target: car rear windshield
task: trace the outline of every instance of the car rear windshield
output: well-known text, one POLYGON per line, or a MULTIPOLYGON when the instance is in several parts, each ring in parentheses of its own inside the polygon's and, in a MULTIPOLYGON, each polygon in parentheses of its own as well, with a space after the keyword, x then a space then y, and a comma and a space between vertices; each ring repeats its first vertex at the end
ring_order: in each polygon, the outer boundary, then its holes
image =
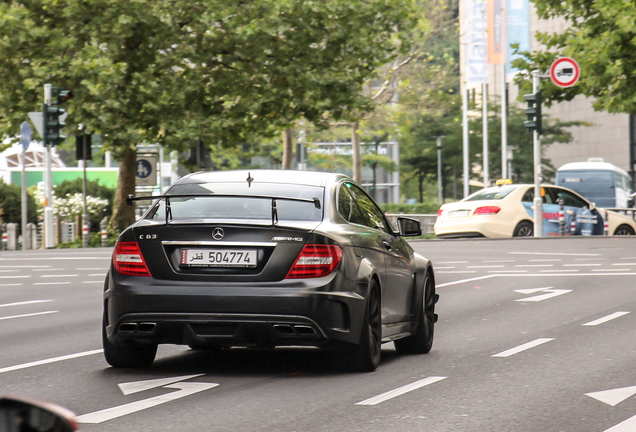
MULTIPOLYGON (((210 219, 251 220, 272 220, 272 199, 267 197, 313 199, 318 198, 321 204, 321 208, 316 208, 314 202, 297 201, 282 199, 276 199, 276 212, 279 221, 322 221, 322 209, 324 188, 312 186, 269 184, 253 184, 249 187, 245 184, 221 183, 219 184, 189 184, 171 188, 165 195, 197 195, 190 197, 178 197, 170 198, 171 214, 171 221, 203 220, 210 219), (239 195, 236 197, 228 197, 219 195, 239 195)), ((145 216, 149 219, 165 219, 165 200, 159 200, 145 216)))
POLYGON ((516 190, 518 186, 499 186, 485 189, 475 193, 462 200, 463 201, 489 200, 499 200, 505 198, 509 194, 515 190, 516 190))

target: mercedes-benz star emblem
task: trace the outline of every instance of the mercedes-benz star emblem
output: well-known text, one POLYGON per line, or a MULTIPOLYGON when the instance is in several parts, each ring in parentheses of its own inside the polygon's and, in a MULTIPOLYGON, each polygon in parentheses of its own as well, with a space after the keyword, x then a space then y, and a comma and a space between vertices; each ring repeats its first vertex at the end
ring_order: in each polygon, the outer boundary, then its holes
POLYGON ((224 231, 222 228, 218 227, 215 227, 212 232, 212 236, 214 240, 221 240, 224 236, 224 231))

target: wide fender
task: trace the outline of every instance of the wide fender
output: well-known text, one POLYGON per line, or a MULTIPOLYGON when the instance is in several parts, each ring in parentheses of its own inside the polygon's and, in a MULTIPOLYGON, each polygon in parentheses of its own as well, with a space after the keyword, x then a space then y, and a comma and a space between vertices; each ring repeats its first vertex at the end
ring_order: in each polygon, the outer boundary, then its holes
POLYGON ((355 292, 360 295, 366 298, 368 291, 369 286, 372 279, 377 273, 377 269, 369 259, 363 259, 360 263, 356 277, 356 283, 355 292))
POLYGON ((427 273, 429 277, 433 279, 432 287, 433 291, 430 295, 435 295, 435 278, 432 263, 427 259, 421 255, 414 253, 414 258, 413 262, 415 277, 415 281, 416 285, 413 294, 414 295, 413 302, 413 308, 412 315, 415 321, 418 319, 420 311, 419 305, 421 305, 424 299, 425 281, 427 273))

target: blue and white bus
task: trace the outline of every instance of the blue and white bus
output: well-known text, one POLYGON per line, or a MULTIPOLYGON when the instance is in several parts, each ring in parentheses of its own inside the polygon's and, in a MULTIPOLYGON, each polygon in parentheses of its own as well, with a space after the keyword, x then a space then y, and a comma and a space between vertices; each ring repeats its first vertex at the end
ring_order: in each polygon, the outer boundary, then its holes
POLYGON ((591 158, 586 162, 577 162, 565 164, 558 169, 556 175, 556 185, 574 190, 591 202, 602 208, 628 208, 631 192, 631 178, 628 173, 612 164, 604 162, 602 158, 591 158))

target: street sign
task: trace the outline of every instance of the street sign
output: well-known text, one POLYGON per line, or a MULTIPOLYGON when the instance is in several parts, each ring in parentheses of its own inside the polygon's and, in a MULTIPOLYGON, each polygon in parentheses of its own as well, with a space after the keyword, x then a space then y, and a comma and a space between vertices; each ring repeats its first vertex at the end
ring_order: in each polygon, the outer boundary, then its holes
POLYGON ((31 129, 29 123, 25 121, 21 125, 20 140, 24 150, 25 152, 28 148, 28 147, 32 140, 32 134, 31 129))
POLYGON ((563 57, 554 61, 550 68, 550 76, 554 84, 560 87, 566 88, 574 85, 580 77, 580 68, 577 62, 571 58, 563 57))
POLYGON ((157 186, 157 172, 156 168, 158 159, 156 154, 151 155, 139 155, 137 156, 135 172, 136 178, 136 186, 157 186))
MULTIPOLYGON (((43 137, 43 114, 40 110, 40 112, 29 112, 28 115, 31 121, 35 127, 40 137, 43 137)), ((64 122, 66 118, 67 114, 68 113, 66 113, 59 117, 60 121, 64 122)))

